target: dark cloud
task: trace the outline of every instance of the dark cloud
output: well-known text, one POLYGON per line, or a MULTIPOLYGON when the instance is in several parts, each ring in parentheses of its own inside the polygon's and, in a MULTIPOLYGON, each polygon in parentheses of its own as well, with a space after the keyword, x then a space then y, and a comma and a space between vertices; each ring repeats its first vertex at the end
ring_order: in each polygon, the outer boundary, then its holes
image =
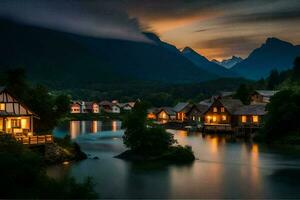
POLYGON ((0 15, 3 16, 12 18, 27 23, 40 26, 88 35, 103 37, 107 37, 150 42, 141 33, 141 26, 138 19, 130 17, 127 13, 122 2, 86 0, 87 1, 63 0, 53 0, 49 1, 45 0, 0 0, 0 15))
POLYGON ((293 35, 287 30, 292 29, 295 34, 300 30, 297 25, 300 23, 300 0, 47 0, 0 0, 0 16, 10 17, 24 22, 36 25, 71 32, 102 37, 118 38, 122 39, 149 42, 141 32, 145 29, 152 30, 156 32, 166 40, 171 42, 178 46, 189 45, 194 48, 211 50, 205 56, 211 57, 215 55, 222 57, 232 54, 245 55, 262 42, 263 38, 275 35, 278 37, 290 38, 294 41, 299 41, 299 39, 295 39, 297 35, 293 35), (270 25, 271 25, 267 31, 261 28, 265 25, 270 25))
POLYGON ((238 15, 230 16, 224 19, 227 23, 254 23, 269 22, 286 21, 295 20, 300 21, 300 6, 299 9, 295 10, 286 11, 282 11, 270 12, 262 13, 242 14, 238 15))

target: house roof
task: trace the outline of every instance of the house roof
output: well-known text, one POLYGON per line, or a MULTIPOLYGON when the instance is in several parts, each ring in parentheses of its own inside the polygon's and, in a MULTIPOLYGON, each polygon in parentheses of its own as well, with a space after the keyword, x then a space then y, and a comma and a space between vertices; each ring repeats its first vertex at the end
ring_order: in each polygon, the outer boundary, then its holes
POLYGON ((108 101, 102 101, 98 104, 101 106, 106 106, 104 105, 110 106, 114 105, 110 102, 108 101))
POLYGON ((274 90, 256 90, 257 93, 261 95, 266 97, 270 97, 276 94, 278 91, 274 90))
POLYGON ((186 102, 179 102, 173 109, 173 111, 178 112, 179 112, 183 111, 187 109, 187 106, 188 108, 190 104, 186 102))
POLYGON ((233 114, 235 111, 236 110, 241 107, 243 106, 243 104, 240 100, 236 99, 219 99, 219 100, 222 104, 228 111, 229 112, 233 114))
POLYGON ((231 96, 236 92, 230 91, 221 91, 220 94, 220 96, 225 97, 231 96))
POLYGON ((253 105, 245 105, 241 107, 240 107, 233 113, 236 115, 264 115, 266 114, 265 105, 266 104, 257 104, 253 105))
POLYGON ((154 107, 152 108, 147 109, 147 113, 152 113, 156 114, 159 110, 159 108, 154 107))
POLYGON ((212 100, 210 99, 207 99, 203 100, 198 103, 199 105, 210 106, 212 104, 212 100))
POLYGON ((159 108, 157 113, 162 112, 160 111, 164 111, 169 115, 176 115, 176 112, 174 111, 172 107, 162 107, 160 108, 159 108))

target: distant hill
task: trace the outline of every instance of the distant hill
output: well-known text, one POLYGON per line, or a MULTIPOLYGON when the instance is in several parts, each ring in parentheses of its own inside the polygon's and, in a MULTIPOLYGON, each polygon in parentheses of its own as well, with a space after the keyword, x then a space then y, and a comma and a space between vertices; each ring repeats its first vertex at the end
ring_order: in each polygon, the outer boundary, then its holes
POLYGON ((268 38, 264 44, 260 47, 254 50, 245 60, 238 64, 234 66, 231 70, 237 73, 246 78, 253 79, 258 79, 267 77, 272 69, 276 69, 280 71, 284 70, 289 69, 293 66, 293 62, 296 56, 300 56, 300 49, 299 45, 295 47, 293 44, 280 40, 276 38, 268 38))
POLYGON ((222 66, 228 69, 232 68, 234 66, 239 63, 243 61, 244 60, 240 57, 235 56, 231 56, 233 57, 229 59, 225 59, 221 61, 219 61, 214 59, 210 62, 213 62, 222 66))
POLYGON ((99 38, 83 36, 20 24, 9 20, 0 19, 0 70, 4 71, 8 69, 19 67, 24 67, 32 80, 65 87, 69 86, 76 87, 84 85, 96 85, 102 83, 115 82, 123 83, 130 80, 155 81, 160 81, 172 83, 199 82, 219 78, 214 74, 200 69, 187 59, 173 46, 160 41, 154 34, 145 33, 147 37, 152 39, 153 43, 148 43, 111 39, 99 38))
POLYGON ((236 73, 229 70, 217 64, 210 61, 206 58, 203 56, 199 54, 191 48, 190 47, 186 47, 182 50, 182 54, 192 62, 198 67, 203 70, 216 74, 221 77, 235 77, 237 76, 236 73))

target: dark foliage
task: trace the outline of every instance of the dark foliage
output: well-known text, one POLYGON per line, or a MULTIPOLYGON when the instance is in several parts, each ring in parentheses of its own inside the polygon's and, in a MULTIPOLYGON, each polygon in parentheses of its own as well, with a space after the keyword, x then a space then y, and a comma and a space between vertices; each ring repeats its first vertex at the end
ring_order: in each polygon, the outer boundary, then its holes
POLYGON ((166 151, 170 146, 176 142, 173 137, 173 135, 167 132, 161 127, 157 126, 151 127, 147 127, 146 110, 146 104, 142 103, 137 103, 132 112, 127 115, 124 120, 123 125, 126 130, 123 137, 124 144, 129 148, 135 152, 138 152, 139 154, 152 155, 158 155, 166 151))
POLYGON ((57 198, 61 199, 68 198, 84 199, 97 197, 92 188, 93 186, 91 179, 87 179, 81 184, 77 183, 74 178, 66 177, 62 180, 55 180, 47 176, 42 160, 39 156, 14 140, 10 135, 2 135, 0 139, 0 190, 1 198, 29 198, 33 199, 40 198, 49 198, 47 199, 57 198))
POLYGON ((300 134, 299 121, 298 121, 300 114, 300 95, 299 91, 287 90, 283 90, 274 95, 271 99, 271 102, 267 105, 267 109, 268 113, 266 118, 265 125, 263 131, 268 141, 278 141, 291 135, 298 135, 300 138, 300 134))
POLYGON ((236 92, 234 96, 234 98, 239 99, 241 100, 243 104, 248 105, 250 104, 251 99, 251 95, 253 92, 254 91, 252 87, 248 85, 244 84, 240 85, 240 86, 236 92))

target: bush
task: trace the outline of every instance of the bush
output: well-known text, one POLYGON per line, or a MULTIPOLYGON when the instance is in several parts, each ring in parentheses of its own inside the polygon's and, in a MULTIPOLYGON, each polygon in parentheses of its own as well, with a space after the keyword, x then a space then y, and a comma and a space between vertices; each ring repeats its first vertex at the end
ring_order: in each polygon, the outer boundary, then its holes
POLYGON ((180 163, 186 163, 191 162, 195 160, 195 157, 191 147, 190 146, 186 146, 184 147, 179 145, 177 146, 171 147, 168 152, 164 157, 167 160, 171 162, 180 163))

